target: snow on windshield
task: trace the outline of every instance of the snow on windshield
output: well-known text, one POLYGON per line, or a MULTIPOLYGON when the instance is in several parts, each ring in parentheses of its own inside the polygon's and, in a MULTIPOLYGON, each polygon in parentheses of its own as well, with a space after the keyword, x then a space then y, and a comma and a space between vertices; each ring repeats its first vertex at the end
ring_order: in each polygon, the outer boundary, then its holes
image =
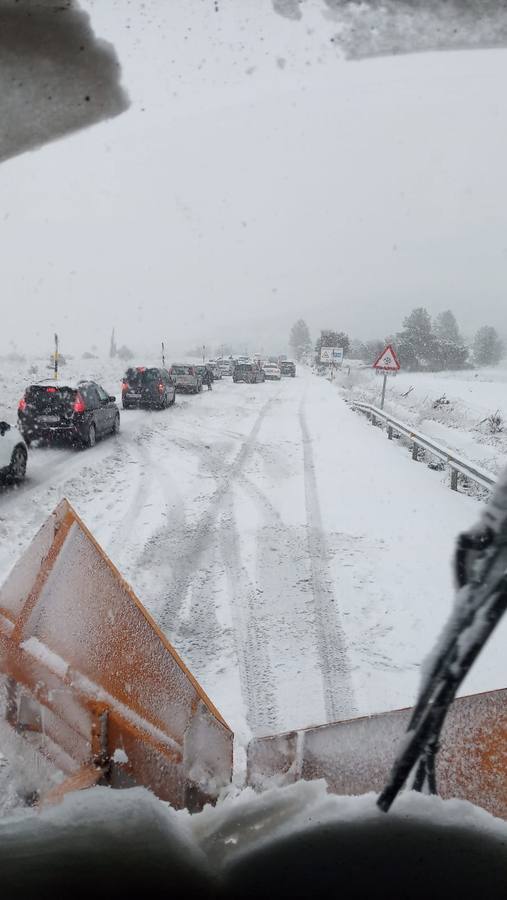
MULTIPOLYGON (((16 481, 10 460, 0 492, 0 582, 62 497, 67 496, 236 733, 236 779, 244 781, 249 740, 409 706, 416 698, 421 668, 454 602, 451 563, 456 535, 476 521, 488 491, 413 442, 417 431, 488 474, 497 474, 507 462, 505 380, 505 240, 507 121, 505 98, 507 15, 501 3, 342 3, 329 0, 120 4, 85 0, 59 12, 47 51, 41 54, 39 38, 49 4, 5 3, 0 18, 1 61, 0 114, 16 127, 4 129, 0 173, 3 296, 0 327, 0 418, 22 427, 22 399, 28 384, 54 374, 58 359, 60 379, 97 381, 110 397, 92 423, 93 445, 84 450, 83 433, 63 444, 52 416, 42 416, 38 436, 28 448, 26 481, 16 481), (200 391, 201 378, 176 379, 177 394, 156 393, 157 409, 123 396, 122 378, 171 366, 173 375, 189 375, 208 358, 220 359, 215 380, 200 391), (405 423, 409 439, 364 418, 352 410, 353 403, 383 404, 385 414, 405 423), (373 360, 391 343, 400 351, 401 373, 383 384, 372 371, 373 360), (252 360, 274 377, 234 379, 235 360, 252 360), (25 38, 14 26, 33 7, 25 38), (292 379, 285 359, 298 363, 292 379)), ((66 623, 65 578, 82 606, 81 627, 100 632, 100 621, 83 600, 77 544, 41 630, 66 623)), ((461 689, 471 693, 504 687, 504 622, 461 689)), ((197 779, 208 762, 197 733, 190 752, 197 779)), ((23 592, 37 568, 38 550, 14 581, 23 592)), ((38 539, 45 548, 50 527, 38 539)))

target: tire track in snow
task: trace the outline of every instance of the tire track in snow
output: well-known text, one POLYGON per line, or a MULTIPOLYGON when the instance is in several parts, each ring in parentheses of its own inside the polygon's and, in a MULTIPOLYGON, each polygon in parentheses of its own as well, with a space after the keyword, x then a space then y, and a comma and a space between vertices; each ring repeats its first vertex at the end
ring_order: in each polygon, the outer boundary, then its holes
POLYGON ((108 544, 110 556, 117 554, 122 563, 124 557, 131 559, 136 549, 135 524, 143 504, 151 489, 153 481, 153 475, 150 456, 147 445, 154 433, 153 429, 146 429, 134 437, 129 443, 126 449, 126 456, 122 461, 122 470, 123 478, 128 480, 131 496, 112 532, 108 544), (130 472, 134 474, 133 483, 130 476, 130 472))
POLYGON ((305 412, 305 401, 303 396, 299 410, 299 418, 302 436, 305 489, 305 499, 308 535, 308 543, 315 614, 316 638, 322 676, 325 707, 328 721, 333 721, 348 716, 354 712, 353 694, 345 634, 343 630, 327 564, 328 552, 322 521, 311 438, 305 412))
POLYGON ((278 723, 277 701, 275 685, 268 649, 268 643, 262 619, 258 613, 259 605, 257 592, 249 577, 246 567, 241 560, 240 539, 234 517, 232 497, 228 496, 228 508, 221 522, 219 533, 222 552, 230 595, 230 608, 233 625, 234 641, 236 652, 242 696, 247 708, 246 713, 247 722, 254 735, 265 729, 276 730, 278 723))
POLYGON ((178 617, 203 555, 211 547, 216 539, 215 531, 218 517, 225 499, 233 484, 240 475, 243 467, 255 444, 263 420, 275 397, 270 397, 262 406, 253 426, 232 463, 218 475, 218 483, 205 512, 197 525, 184 533, 181 554, 177 561, 171 585, 168 591, 160 614, 159 623, 162 628, 167 628, 178 617))

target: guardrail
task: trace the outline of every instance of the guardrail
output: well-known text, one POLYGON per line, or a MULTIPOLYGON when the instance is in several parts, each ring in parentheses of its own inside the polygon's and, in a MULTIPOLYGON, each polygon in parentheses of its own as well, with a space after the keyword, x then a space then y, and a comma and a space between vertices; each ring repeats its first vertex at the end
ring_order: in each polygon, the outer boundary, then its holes
POLYGON ((387 428, 388 439, 392 440, 394 434, 399 434, 408 438, 412 443, 412 458, 417 461, 419 449, 425 450, 448 465, 451 471, 450 487, 454 490, 458 490, 458 475, 460 474, 484 488, 490 490, 495 486, 497 479, 492 473, 461 458, 452 451, 441 445, 375 406, 357 401, 351 403, 352 408, 367 415, 374 425, 377 419, 384 422, 387 428))

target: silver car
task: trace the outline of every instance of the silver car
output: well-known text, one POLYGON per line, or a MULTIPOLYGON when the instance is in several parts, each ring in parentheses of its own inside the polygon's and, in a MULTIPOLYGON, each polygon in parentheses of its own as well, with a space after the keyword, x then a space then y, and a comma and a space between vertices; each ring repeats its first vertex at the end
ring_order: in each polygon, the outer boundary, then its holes
POLYGON ((170 371, 174 383, 177 391, 183 392, 187 392, 196 394, 202 390, 202 380, 194 365, 180 364, 173 364, 170 371))
POLYGON ((222 379, 222 373, 219 365, 215 360, 210 360, 208 364, 211 369, 214 379, 218 380, 222 379))
POLYGON ((27 459, 27 447, 20 433, 16 427, 13 427, 4 421, 0 421, 0 482, 17 483, 21 482, 25 478, 27 459))

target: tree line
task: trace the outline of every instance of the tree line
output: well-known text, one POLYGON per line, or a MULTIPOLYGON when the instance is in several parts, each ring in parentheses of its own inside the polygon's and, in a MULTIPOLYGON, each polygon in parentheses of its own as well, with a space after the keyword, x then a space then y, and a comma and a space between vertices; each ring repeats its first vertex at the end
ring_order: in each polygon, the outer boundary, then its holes
POLYGON ((372 364, 388 343, 393 346, 404 369, 411 371, 437 371, 469 368, 475 366, 496 365, 505 354, 505 346, 494 327, 485 325, 478 329, 470 346, 463 339, 455 316, 451 310, 442 311, 434 320, 424 307, 417 307, 405 318, 401 331, 381 339, 363 341, 352 339, 344 332, 328 329, 322 330, 314 346, 305 320, 300 319, 292 327, 289 338, 290 349, 298 362, 314 353, 315 362, 320 362, 321 348, 328 346, 343 347, 344 356, 372 364))

